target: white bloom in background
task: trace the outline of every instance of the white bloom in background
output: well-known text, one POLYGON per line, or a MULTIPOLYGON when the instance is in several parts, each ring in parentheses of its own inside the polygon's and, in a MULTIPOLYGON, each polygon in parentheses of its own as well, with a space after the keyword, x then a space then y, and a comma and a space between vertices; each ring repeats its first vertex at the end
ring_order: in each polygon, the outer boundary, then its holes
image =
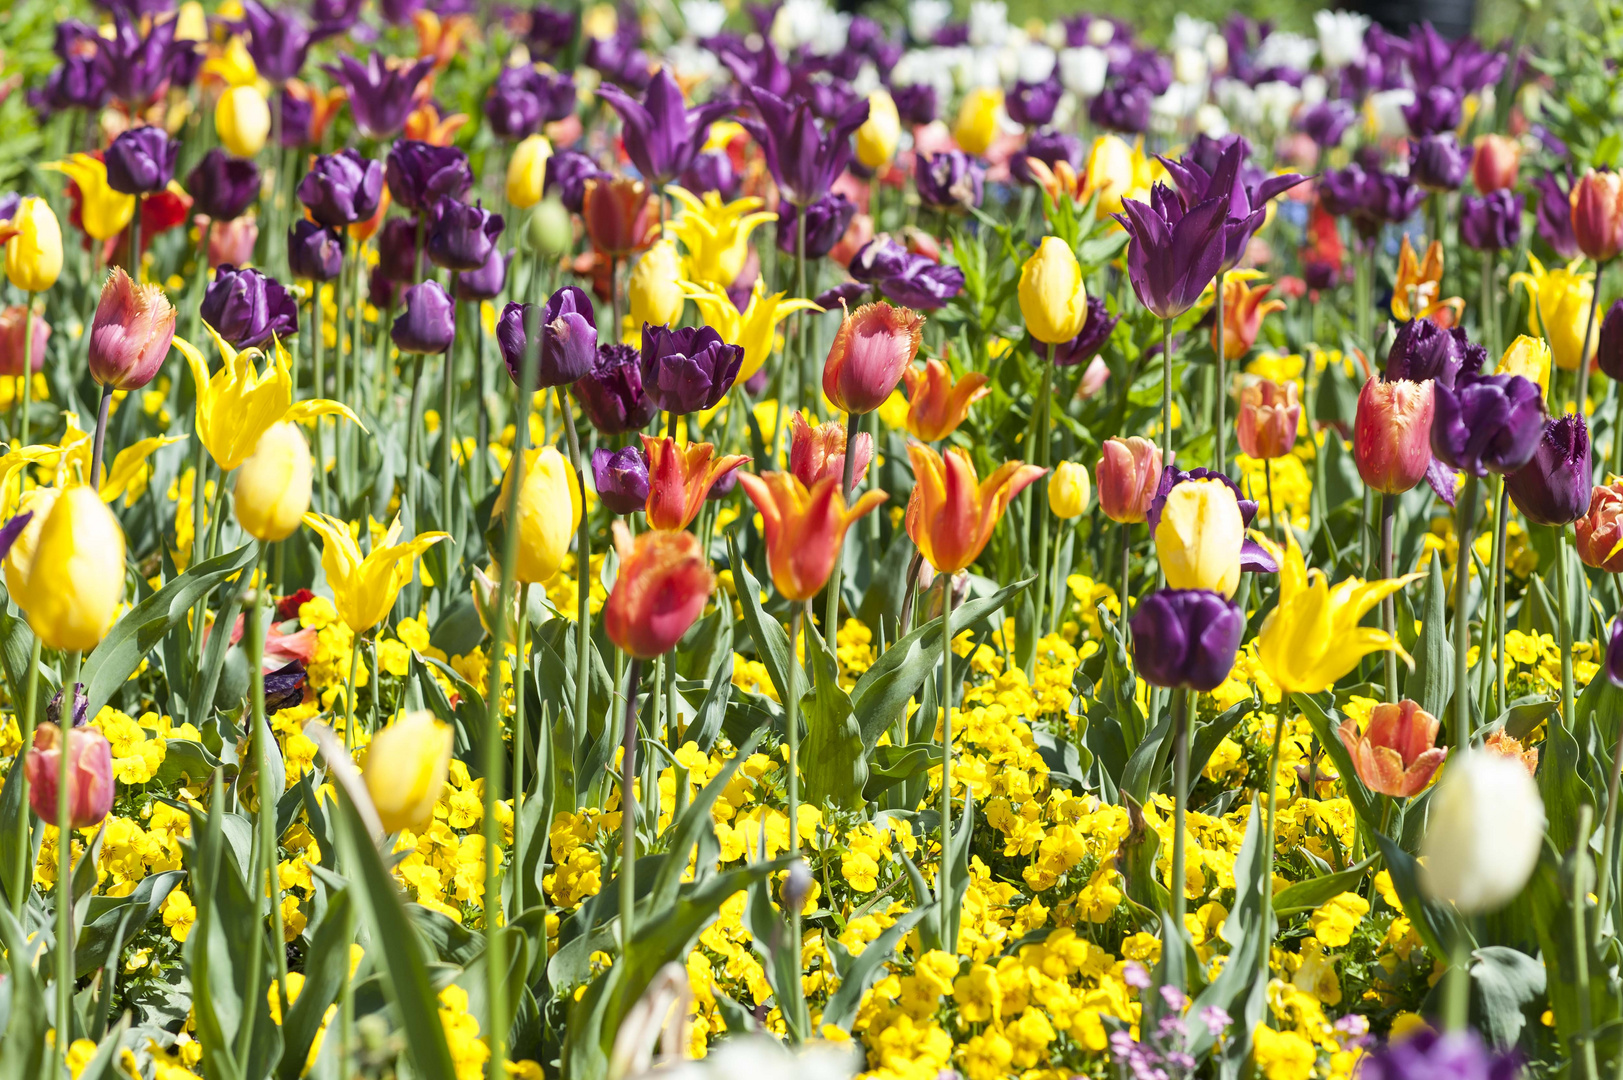
POLYGON ((1312 39, 1292 32, 1275 31, 1262 40, 1256 52, 1255 61, 1257 67, 1264 70, 1280 67, 1288 68, 1297 71, 1306 71, 1312 64, 1318 52, 1318 44, 1312 39))
POLYGON ((695 38, 704 38, 711 37, 719 33, 724 25, 727 14, 726 6, 717 0, 682 0, 680 7, 684 22, 689 35, 695 38))
POLYGON ((1090 22, 1087 28, 1087 44, 1097 47, 1102 47, 1111 43, 1115 39, 1116 29, 1113 23, 1101 17, 1097 17, 1090 22))
POLYGON ((1000 46, 1005 43, 1010 29, 1007 18, 1007 8, 1003 0, 974 0, 969 9, 969 43, 974 46, 1000 46))
POLYGON ((1311 107, 1320 103, 1326 99, 1328 91, 1328 85, 1326 79, 1318 73, 1309 73, 1303 80, 1301 84, 1301 101, 1303 106, 1311 107))
POLYGON ((774 19, 771 31, 772 42, 784 52, 803 47, 813 55, 824 56, 832 55, 844 49, 851 15, 834 11, 825 0, 786 0, 774 19))
POLYGON ((1209 74, 1209 64, 1203 51, 1197 47, 1188 45, 1179 45, 1173 52, 1173 76, 1177 83, 1189 85, 1204 85, 1209 74))
POLYGON ((1365 35, 1371 20, 1365 15, 1344 11, 1319 10, 1315 15, 1315 23, 1320 47, 1326 67, 1337 69, 1363 60, 1365 56, 1365 35))
POLYGON ((940 106, 944 108, 951 99, 955 88, 954 75, 956 53, 964 50, 932 48, 906 52, 891 71, 891 83, 896 86, 926 85, 932 88, 940 106))
POLYGON ((681 1061, 671 1066, 639 1074, 631 1080, 762 1080, 769 1077, 773 1080, 850 1080, 861 1066, 861 1059, 852 1042, 812 1041, 792 1050, 773 1038, 761 1035, 740 1035, 723 1040, 702 1059, 681 1061))
MULTIPOLYGON (((958 88, 964 90, 982 87, 1000 87, 1003 81, 999 59, 1000 50, 989 48, 963 48, 952 50, 952 73, 958 88)), ((944 109, 947 99, 937 96, 944 109)))
POLYGON ((1194 121, 1196 130, 1212 138, 1221 138, 1229 133, 1229 126, 1227 118, 1220 107, 1214 103, 1206 102, 1196 110, 1194 121))
POLYGON ((701 47, 694 42, 676 42, 666 50, 666 60, 677 75, 696 82, 710 79, 718 75, 730 74, 721 65, 716 55, 709 50, 701 47))
POLYGON ((1214 33, 1207 38, 1204 45, 1204 50, 1212 71, 1217 72, 1226 71, 1229 65, 1228 41, 1222 35, 1214 33))
POLYGON ((1064 49, 1059 53, 1058 61, 1061 83, 1072 93, 1089 98, 1096 96, 1103 89, 1108 69, 1108 59, 1101 49, 1090 45, 1064 49))
POLYGON ((1257 106, 1262 124, 1275 130, 1283 130, 1288 127, 1293 113, 1302 100, 1302 91, 1288 82, 1278 81, 1261 82, 1255 89, 1257 106))
POLYGON ((1365 121, 1367 133, 1376 138, 1392 138, 1406 136, 1409 128, 1401 110, 1414 102, 1414 92, 1407 87, 1373 92, 1365 103, 1365 121))
POLYGON ((1152 116, 1166 123, 1157 126, 1165 127, 1169 130, 1176 128, 1176 122, 1193 115, 1205 98, 1205 90, 1203 86, 1192 86, 1179 82, 1173 82, 1165 93, 1152 100, 1151 106, 1152 116))
POLYGON ((1427 829, 1421 845, 1421 885, 1434 898, 1453 902, 1463 914, 1485 913, 1500 908, 1520 892, 1537 863, 1545 829, 1545 811, 1535 783, 1520 760, 1473 749, 1457 760, 1450 759, 1429 802, 1427 829))
POLYGON ((1057 53, 1045 44, 1028 42, 1016 49, 1012 49, 1013 68, 1012 75, 1015 80, 1030 83, 1039 83, 1048 80, 1053 73, 1057 62, 1057 53))
POLYGON ((862 97, 868 97, 883 85, 875 66, 871 61, 864 61, 850 84, 853 92, 862 97))
POLYGON ((1174 18, 1173 30, 1168 43, 1169 48, 1174 50, 1185 48, 1200 50, 1204 48, 1207 39, 1215 33, 1216 28, 1212 23, 1183 13, 1177 13, 1174 18))
POLYGON ((914 40, 924 44, 931 41, 939 30, 946 25, 952 14, 952 5, 950 0, 911 0, 908 6, 908 21, 909 31, 914 40))
POLYGON ((1233 123, 1242 128, 1259 126, 1262 121, 1262 114, 1256 91, 1240 80, 1227 78, 1217 81, 1214 90, 1217 102, 1233 123))

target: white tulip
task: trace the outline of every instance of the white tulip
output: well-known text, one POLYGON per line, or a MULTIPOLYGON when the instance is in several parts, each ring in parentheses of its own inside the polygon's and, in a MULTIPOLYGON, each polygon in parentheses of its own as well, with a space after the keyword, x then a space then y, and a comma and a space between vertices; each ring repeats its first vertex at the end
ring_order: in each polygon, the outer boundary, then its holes
POLYGON ((974 0, 969 10, 969 43, 975 46, 1002 46, 1009 33, 1006 4, 1001 0, 974 0))
POLYGON ((950 0, 911 0, 908 6, 908 20, 909 32, 913 39, 921 44, 928 44, 951 17, 953 8, 950 0))
POLYGON ((721 31, 727 16, 726 7, 718 0, 681 0, 680 9, 689 35, 695 38, 713 37, 721 31))
POLYGON ((1320 49, 1327 67, 1334 69, 1360 62, 1365 58, 1365 35, 1371 21, 1367 16, 1345 11, 1320 10, 1315 15, 1315 23, 1320 49))
POLYGON ((1498 910, 1520 892, 1537 864, 1545 829, 1545 811, 1535 783, 1519 760, 1475 749, 1456 760, 1450 759, 1430 800, 1426 833, 1422 841, 1421 887, 1434 898, 1453 902, 1462 913, 1473 914, 1498 910))
POLYGON ((1103 89, 1108 69, 1108 59, 1102 50, 1091 45, 1061 50, 1059 57, 1060 80, 1067 90, 1082 97, 1093 98, 1103 89))

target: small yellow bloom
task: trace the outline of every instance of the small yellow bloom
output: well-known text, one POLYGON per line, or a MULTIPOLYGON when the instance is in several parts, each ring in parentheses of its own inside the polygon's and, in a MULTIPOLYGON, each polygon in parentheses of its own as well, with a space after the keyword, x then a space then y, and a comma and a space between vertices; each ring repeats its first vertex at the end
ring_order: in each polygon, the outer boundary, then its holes
POLYGON ((38 196, 28 196, 21 200, 9 221, 0 222, 0 238, 5 242, 5 272, 12 285, 22 292, 44 292, 55 284, 63 265, 63 246, 59 222, 48 204, 38 196))
POLYGON ((996 136, 998 128, 998 113, 1003 103, 1003 92, 998 88, 976 87, 965 94, 954 124, 952 134, 959 147, 969 154, 979 156, 984 154, 996 136))
POLYGON ((550 142, 541 134, 531 134, 515 146, 509 158, 506 179, 506 192, 508 200, 515 207, 523 209, 535 205, 542 197, 548 161, 552 153, 550 142))
POLYGON ((855 132, 855 155, 860 163, 871 170, 891 162, 896 152, 901 130, 900 117, 893 98, 887 91, 881 89, 873 92, 869 98, 869 117, 855 132))
POLYGON ((750 196, 723 204, 718 192, 706 192, 702 198, 677 185, 668 185, 665 190, 682 206, 682 213, 665 225, 665 233, 681 242, 686 252, 684 275, 688 280, 710 283, 726 288, 737 279, 748 257, 750 236, 758 226, 778 220, 775 213, 760 211, 764 200, 750 196))
POLYGON ((398 518, 364 558, 346 524, 325 514, 306 513, 303 521, 323 537, 322 563, 338 614, 353 633, 364 633, 386 616, 401 588, 411 579, 416 558, 434 544, 450 537, 445 532, 430 532, 403 543, 398 542, 401 525, 398 518))
POLYGON ((1088 305, 1080 265, 1068 244, 1054 236, 1047 236, 1022 267, 1018 285, 1018 303, 1027 328, 1038 341, 1052 345, 1069 341, 1078 335, 1087 317, 1088 305))

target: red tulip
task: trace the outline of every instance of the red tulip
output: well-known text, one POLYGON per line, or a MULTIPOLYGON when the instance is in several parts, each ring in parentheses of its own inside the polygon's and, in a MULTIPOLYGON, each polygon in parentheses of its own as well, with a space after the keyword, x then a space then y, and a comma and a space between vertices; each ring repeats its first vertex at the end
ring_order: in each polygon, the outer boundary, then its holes
POLYGON ((614 537, 619 561, 618 576, 602 610, 604 629, 609 638, 629 656, 647 660, 671 651, 701 613, 714 586, 714 576, 701 553, 698 538, 684 531, 652 530, 639 534, 634 541, 622 522, 614 522, 614 537))
POLYGON ((1404 380, 1385 381, 1377 376, 1369 379, 1359 397, 1354 430, 1353 451, 1355 463, 1364 482, 1372 488, 1385 494, 1400 494, 1416 486, 1423 479, 1432 459, 1430 436, 1435 407, 1434 381, 1413 382, 1404 380))

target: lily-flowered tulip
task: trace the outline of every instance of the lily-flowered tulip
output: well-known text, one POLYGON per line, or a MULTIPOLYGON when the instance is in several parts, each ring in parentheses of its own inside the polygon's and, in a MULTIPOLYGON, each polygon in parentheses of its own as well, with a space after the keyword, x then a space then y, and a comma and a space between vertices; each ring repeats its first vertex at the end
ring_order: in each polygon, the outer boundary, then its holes
POLYGON ((743 347, 725 342, 713 327, 671 329, 643 324, 640 360, 643 389, 660 411, 686 414, 715 408, 737 378, 744 352, 743 347))
POLYGON ((818 482, 828 477, 842 478, 847 452, 853 454, 852 471, 852 491, 861 484, 873 457, 873 439, 867 432, 858 433, 848 447, 846 427, 837 420, 814 426, 798 410, 790 420, 789 472, 807 489, 813 489, 818 482))
POLYGON ((778 593, 793 604, 816 597, 825 588, 849 526, 888 498, 885 492, 868 490, 848 509, 840 490, 840 476, 825 476, 809 489, 792 473, 774 472, 761 476, 745 473, 737 478, 762 516, 770 572, 778 593))
POLYGON ((1236 418, 1237 440, 1242 451, 1252 458, 1267 459, 1282 457, 1290 453, 1295 444, 1302 409, 1295 381, 1280 384, 1264 378, 1256 378, 1245 383, 1240 392, 1238 413, 1236 418))
POLYGON ((37 196, 29 196, 20 200, 8 219, 0 222, 0 237, 5 247, 5 272, 10 283, 21 292, 42 292, 51 288, 59 277, 63 262, 63 249, 59 222, 47 202, 37 196))
POLYGON ((88 365, 91 375, 102 385, 125 391, 143 388, 153 379, 169 354, 177 317, 162 288, 155 284, 135 285, 122 267, 115 267, 104 283, 90 330, 88 365))
POLYGON ((201 319, 227 342, 239 349, 259 348, 275 339, 284 339, 298 332, 297 302, 277 280, 251 267, 237 268, 231 265, 222 265, 216 269, 214 279, 205 291, 201 306, 201 319))
MULTIPOLYGON (((44 166, 66 174, 80 193, 80 222, 84 232, 94 240, 104 241, 118 235, 132 220, 137 205, 134 197, 114 190, 108 185, 106 164, 89 154, 77 153, 63 161, 51 163, 44 166)), ((10 249, 8 243, 8 269, 10 262, 10 249)))
POLYGON ((703 146, 710 123, 733 109, 731 100, 723 97, 691 108, 686 107, 681 88, 668 68, 661 68, 651 80, 643 101, 639 102, 617 86, 605 83, 597 91, 620 115, 626 152, 640 173, 657 187, 661 187, 686 169, 703 146))
POLYGON ((630 319, 633 325, 643 324, 662 325, 673 324, 679 321, 685 301, 683 289, 681 261, 674 242, 668 238, 654 243, 634 264, 626 286, 630 319))
POLYGON ((1592 501, 1590 439, 1586 423, 1579 414, 1569 413, 1546 422, 1531 460, 1521 468, 1505 475, 1505 489, 1524 516, 1536 525, 1564 526, 1585 515, 1592 501))
POLYGON ((31 568, 45 520, 60 494, 59 489, 52 487, 38 487, 24 491, 18 501, 17 514, 3 526, 5 553, 2 558, 6 590, 26 613, 28 605, 27 588, 31 568))
POLYGON ((540 134, 531 134, 520 141, 513 149, 508 160, 505 187, 508 202, 520 209, 526 209, 539 203, 544 193, 549 159, 553 156, 550 141, 540 134))
POLYGON ((593 451, 591 462, 594 488, 604 506, 615 514, 628 515, 645 509, 650 486, 648 465, 641 450, 634 446, 628 446, 614 452, 606 447, 599 447, 593 451))
POLYGON ((1023 264, 1017 288, 1019 307, 1028 332, 1037 340, 1051 346, 1070 341, 1080 333, 1088 318, 1089 306, 1079 263, 1069 245, 1057 237, 1049 236, 1044 238, 1032 256, 1023 264))
POLYGON ((823 374, 823 390, 829 401, 844 412, 864 414, 875 410, 887 400, 916 355, 922 339, 923 316, 911 310, 880 302, 861 306, 844 317, 826 359, 823 374))
POLYGON ((953 447, 944 456, 918 442, 909 442, 908 449, 916 480, 905 517, 906 530, 925 559, 937 573, 954 574, 976 561, 1013 498, 1048 470, 1016 461, 1005 462, 982 482, 969 455, 963 448, 953 447))
POLYGON ((110 627, 124 594, 125 562, 125 538, 119 523, 97 493, 84 485, 64 490, 44 514, 19 602, 25 609, 32 629, 45 644, 55 649, 88 651, 97 645, 110 627))
POLYGON ((252 158, 263 149, 272 129, 272 118, 268 102, 255 85, 230 87, 218 100, 214 114, 214 125, 221 143, 229 153, 241 158, 252 158))
POLYGON ((1372 490, 1393 495, 1408 491, 1420 483, 1432 461, 1430 437, 1435 407, 1435 384, 1430 380, 1415 382, 1404 379, 1388 381, 1376 376, 1367 381, 1359 397, 1354 428, 1353 457, 1361 478, 1372 490))
POLYGON ((1411 699, 1405 699, 1398 703, 1384 702, 1376 705, 1371 713, 1367 730, 1360 731, 1356 719, 1346 719, 1336 733, 1352 759, 1358 777, 1368 789, 1376 793, 1398 798, 1410 798, 1424 791, 1447 756, 1447 749, 1435 745, 1440 722, 1411 699))
POLYGON ((1614 478, 1609 484, 1593 486, 1588 511, 1574 523, 1577 552, 1585 565, 1615 573, 1623 573, 1623 479, 1614 478))
POLYGON ((343 521, 325 514, 307 513, 303 521, 323 538, 322 563, 339 618, 356 634, 364 633, 386 617, 402 587, 411 580, 417 558, 432 545, 450 538, 446 532, 430 532, 400 543, 401 522, 396 519, 382 538, 363 556, 347 525, 343 521))
POLYGON ((1477 136, 1473 144, 1474 151, 1471 161, 1471 174, 1473 182, 1479 192, 1486 194, 1515 187, 1521 155, 1521 144, 1512 137, 1491 133, 1477 136))
MULTIPOLYGON (((1527 258, 1532 270, 1511 275, 1510 284, 1525 286, 1529 300, 1528 333, 1548 340, 1556 366, 1565 371, 1578 371, 1586 337, 1586 331, 1594 296, 1593 274, 1578 272, 1579 261, 1547 270, 1534 254, 1529 253, 1527 258)), ((1592 362, 1597 344, 1594 334, 1588 336, 1589 353, 1583 358, 1592 362)))
POLYGON ((1430 320, 1445 328, 1456 326, 1465 302, 1457 297, 1440 299, 1440 285, 1444 269, 1444 257, 1441 242, 1432 241, 1423 260, 1418 259, 1406 233, 1401 242, 1398 267, 1390 308, 1394 317, 1401 322, 1412 320, 1430 320))
MULTIPOLYGON (((85 726, 69 728, 67 737, 68 767, 68 801, 70 824, 73 829, 85 829, 98 825, 111 810, 115 792, 110 743, 98 729, 85 726)), ((63 733, 58 724, 46 721, 38 725, 24 761, 25 775, 28 781, 30 808, 41 821, 54 823, 58 820, 63 733)))
POLYGON ((1239 273, 1225 277, 1223 292, 1223 322, 1221 328, 1213 325, 1212 338, 1214 352, 1220 346, 1226 360, 1242 359, 1252 348, 1260 331, 1263 318, 1271 312, 1284 310, 1286 306, 1283 300, 1266 298, 1274 285, 1268 284, 1253 286, 1239 273))
POLYGON ((1048 485, 1049 507, 1058 519, 1067 520, 1079 517, 1087 507, 1091 493, 1089 476, 1085 466, 1075 462, 1065 461, 1057 464, 1048 485))
POLYGON ((280 420, 265 432, 253 453, 237 470, 233 494, 233 504, 237 520, 245 532, 263 542, 275 542, 285 539, 298 529, 310 505, 313 465, 309 447, 296 424, 280 420))
POLYGON ((901 121, 896 104, 890 93, 881 88, 868 96, 869 112, 867 120, 855 132, 855 157, 867 169, 877 169, 891 161, 895 156, 901 132, 901 121))
POLYGON ((642 429, 659 411, 643 390, 639 353, 627 345, 606 343, 597 347, 592 369, 574 383, 574 393, 586 418, 601 434, 613 436, 642 429))
POLYGON ((611 179, 590 178, 585 181, 581 212, 588 236, 597 251, 614 259, 621 259, 645 248, 651 243, 657 231, 658 219, 658 201, 641 182, 622 177, 611 179))
POLYGON ((652 659, 673 649, 702 612, 716 583, 696 536, 684 531, 648 530, 637 535, 634 541, 623 523, 615 522, 613 532, 619 563, 616 579, 602 610, 604 630, 612 642, 629 656, 639 659, 652 659))
MULTIPOLYGON (((523 486, 517 497, 519 535, 514 580, 528 585, 547 582, 558 572, 579 524, 583 510, 576 473, 568 461, 554 446, 526 450, 523 486)), ((517 470, 510 465, 503 479, 499 495, 492 509, 492 522, 506 522, 513 502, 514 477, 517 470)))
POLYGON ((1472 915, 1501 908, 1521 892, 1537 865, 1545 842, 1545 811, 1537 786, 1521 762, 1488 751, 1470 750, 1446 768, 1428 805, 1427 828, 1421 843, 1421 887, 1431 897, 1452 903, 1461 914, 1472 915), (1483 822, 1493 822, 1493 829, 1483 828, 1483 822))
POLYGON ((1372 652, 1391 650, 1409 660, 1396 637, 1382 629, 1359 625, 1364 616, 1385 598, 1423 575, 1419 574, 1369 582, 1350 577, 1331 587, 1322 569, 1308 569, 1294 536, 1288 536, 1279 571, 1279 597, 1275 609, 1266 617, 1257 639, 1259 659, 1268 675, 1288 693, 1321 693, 1337 682, 1372 652))
POLYGON ((1213 280, 1224 256, 1224 231, 1230 202, 1227 195, 1207 199, 1186 211, 1178 196, 1164 184, 1155 184, 1148 204, 1130 199, 1123 201, 1124 213, 1115 215, 1132 237, 1128 255, 1129 278, 1141 303, 1160 319, 1171 319, 1185 312, 1197 302, 1208 283, 1213 280))
POLYGON ((1141 602, 1131 616, 1134 661, 1139 675, 1152 685, 1208 692, 1222 684, 1231 672, 1245 631, 1245 617, 1239 606, 1225 596, 1210 590, 1165 588, 1152 593, 1141 602))
POLYGON ((406 713, 371 737, 362 773, 370 796, 384 830, 391 833, 407 829, 423 830, 432 823, 435 808, 444 790, 454 745, 454 731, 425 709, 406 713))
POLYGON ((187 176, 186 189, 193 198, 195 210, 216 222, 227 222, 239 217, 258 196, 261 182, 260 170, 253 161, 229 156, 216 146, 209 150, 187 176))
POLYGON ((1230 486, 1215 478, 1188 481, 1174 485, 1161 503, 1153 529, 1157 555, 1169 586, 1174 589, 1204 589, 1232 597, 1239 584, 1241 569, 1241 549, 1245 539, 1245 523, 1237 499, 1230 486))
POLYGON ((726 288, 732 286, 741 273, 750 253, 750 236, 758 226, 777 220, 777 214, 761 211, 763 199, 748 197, 724 203, 718 191, 710 191, 701 196, 672 184, 665 189, 682 208, 682 213, 666 224, 664 232, 681 243, 685 250, 684 275, 687 280, 726 288))
POLYGON ((1454 389, 1438 384, 1431 438, 1433 454, 1450 467, 1481 477, 1491 472, 1509 475, 1528 463, 1537 448, 1545 423, 1544 400, 1536 385, 1520 375, 1461 375, 1454 389))
POLYGON ((859 98, 836 116, 825 128, 820 127, 811 103, 802 99, 791 103, 761 86, 747 86, 746 91, 759 113, 759 118, 742 116, 738 119, 764 151, 768 167, 786 201, 803 208, 824 196, 852 158, 851 136, 869 117, 869 102, 859 98))
POLYGON ((25 370, 36 372, 43 370, 46 348, 52 330, 42 315, 36 313, 30 321, 24 305, 14 305, 0 310, 0 376, 13 377, 21 376, 25 370), (32 327, 32 341, 25 342, 30 322, 32 327))
POLYGON ((751 289, 746 307, 741 312, 725 289, 713 283, 700 285, 692 281, 679 282, 685 296, 695 301, 706 324, 717 331, 724 342, 743 348, 743 355, 735 381, 747 381, 759 372, 774 348, 778 325, 796 311, 823 311, 817 303, 803 299, 786 299, 783 292, 767 295, 762 280, 758 276, 751 289))
POLYGON ((1573 235, 1582 253, 1598 263, 1609 261, 1623 251, 1623 176, 1615 172, 1591 170, 1580 178, 1571 193, 1573 235))
POLYGON ((1141 436, 1132 436, 1125 439, 1114 437, 1105 440, 1095 469, 1100 508, 1108 518, 1119 523, 1144 522, 1162 475, 1162 458, 1159 446, 1141 436))
POLYGON ((970 406, 991 393, 988 376, 979 372, 970 372, 954 382, 951 370, 943 361, 931 358, 927 360, 923 371, 909 365, 902 374, 908 400, 904 424, 909 434, 924 442, 936 442, 949 436, 966 420, 970 406))
POLYGON ((435 65, 432 55, 412 63, 394 64, 381 53, 373 52, 364 63, 349 55, 338 55, 337 65, 327 65, 323 68, 347 90, 351 109, 357 128, 368 138, 382 140, 390 138, 400 131, 413 107, 418 85, 435 65))
POLYGON ((162 127, 143 126, 124 130, 109 146, 105 155, 108 184, 113 190, 129 195, 149 195, 164 189, 172 178, 180 148, 180 140, 171 138, 162 127))
POLYGON ((685 530, 697 515, 713 485, 750 460, 744 455, 715 456, 715 447, 708 443, 688 443, 679 445, 669 437, 654 438, 645 434, 640 437, 649 466, 650 486, 646 510, 647 524, 655 530, 685 530))

